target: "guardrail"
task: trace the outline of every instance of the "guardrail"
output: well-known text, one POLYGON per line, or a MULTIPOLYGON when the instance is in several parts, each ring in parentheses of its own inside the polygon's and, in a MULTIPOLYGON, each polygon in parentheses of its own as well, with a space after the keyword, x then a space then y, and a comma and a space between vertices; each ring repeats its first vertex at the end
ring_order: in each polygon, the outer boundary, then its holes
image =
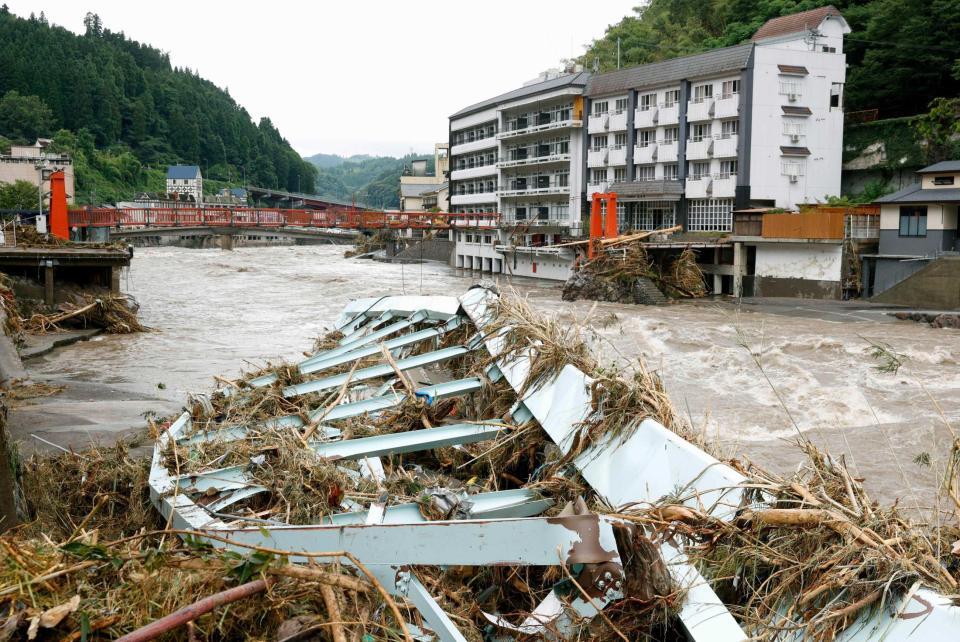
POLYGON ((389 229, 420 228, 443 229, 466 224, 466 220, 475 221, 484 220, 492 228, 499 220, 499 213, 470 214, 435 212, 375 212, 339 209, 315 210, 247 209, 171 208, 72 209, 68 215, 69 227, 147 228, 227 226, 232 227, 296 227, 352 229, 389 229))

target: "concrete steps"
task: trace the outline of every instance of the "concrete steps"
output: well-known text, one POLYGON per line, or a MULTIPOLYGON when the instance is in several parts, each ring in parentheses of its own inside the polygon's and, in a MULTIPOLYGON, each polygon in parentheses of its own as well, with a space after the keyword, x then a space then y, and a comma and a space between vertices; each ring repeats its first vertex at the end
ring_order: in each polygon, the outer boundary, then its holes
POLYGON ((648 277, 638 277, 634 285, 633 294, 635 303, 647 305, 662 305, 667 303, 667 298, 648 277))

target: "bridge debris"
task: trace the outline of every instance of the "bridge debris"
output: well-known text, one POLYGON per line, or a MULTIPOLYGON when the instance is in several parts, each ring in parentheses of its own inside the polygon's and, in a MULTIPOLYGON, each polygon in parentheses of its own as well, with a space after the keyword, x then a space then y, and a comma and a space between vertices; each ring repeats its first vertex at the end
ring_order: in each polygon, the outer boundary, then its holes
MULTIPOLYGON (((960 629, 960 608, 952 604, 960 577, 960 559, 949 550, 960 537, 955 511, 931 527, 873 502, 843 464, 804 442, 807 466, 789 478, 713 457, 699 435, 675 413, 658 377, 640 364, 632 373, 612 372, 598 363, 579 336, 491 289, 477 286, 458 298, 404 296, 354 301, 308 359, 249 373, 209 395, 192 395, 186 412, 157 428, 151 462, 134 464, 121 453, 65 454, 55 463, 31 462, 30 493, 60 515, 59 526, 41 518, 51 540, 0 540, 0 595, 31 596, 14 616, 25 619, 80 594, 87 625, 71 614, 55 631, 117 637, 229 588, 261 580, 265 593, 235 602, 228 613, 194 621, 199 636, 272 638, 277 631, 321 631, 339 623, 345 636, 411 640, 552 639, 768 640, 951 639, 960 629), (161 517, 156 531, 146 531, 146 492, 161 517)), ((945 480, 948 498, 960 490, 960 441, 945 480)))

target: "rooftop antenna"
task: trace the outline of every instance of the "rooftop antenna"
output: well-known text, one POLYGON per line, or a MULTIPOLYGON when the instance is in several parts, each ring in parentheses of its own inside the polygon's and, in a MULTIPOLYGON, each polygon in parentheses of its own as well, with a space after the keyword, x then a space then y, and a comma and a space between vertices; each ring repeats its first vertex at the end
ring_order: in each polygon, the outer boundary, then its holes
POLYGON ((599 56, 596 56, 594 61, 593 68, 593 72, 598 74, 600 65, 599 59, 599 56))

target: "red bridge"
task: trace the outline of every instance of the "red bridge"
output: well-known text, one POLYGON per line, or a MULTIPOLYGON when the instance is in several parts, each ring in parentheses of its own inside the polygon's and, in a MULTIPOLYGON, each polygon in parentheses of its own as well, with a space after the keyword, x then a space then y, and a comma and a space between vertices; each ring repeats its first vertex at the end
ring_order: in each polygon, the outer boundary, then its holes
POLYGON ((125 208, 121 209, 100 208, 72 209, 68 213, 69 228, 98 228, 131 229, 191 227, 307 228, 326 228, 358 230, 407 229, 493 228, 499 223, 499 213, 442 213, 386 211, 370 211, 347 208, 334 208, 323 210, 265 209, 245 208, 230 209, 204 208, 125 208))

